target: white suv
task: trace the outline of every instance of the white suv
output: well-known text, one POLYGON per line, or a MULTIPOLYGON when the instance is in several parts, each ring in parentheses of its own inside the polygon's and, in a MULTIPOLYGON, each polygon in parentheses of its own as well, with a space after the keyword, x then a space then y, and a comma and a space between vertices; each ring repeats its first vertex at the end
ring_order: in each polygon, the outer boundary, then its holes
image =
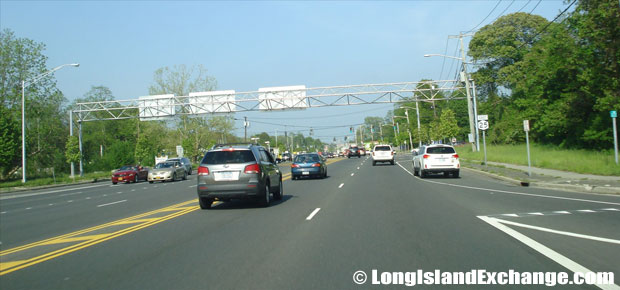
POLYGON ((392 165, 394 165, 394 152, 393 148, 389 145, 376 145, 373 150, 372 155, 373 163, 372 161, 373 166, 375 166, 377 162, 388 162, 392 165))
POLYGON ((443 173, 445 177, 448 177, 451 173, 453 177, 458 178, 460 167, 459 157, 453 146, 438 144, 433 145, 421 146, 418 151, 413 153, 413 163, 414 175, 419 176, 423 178, 427 176, 428 173, 443 173))

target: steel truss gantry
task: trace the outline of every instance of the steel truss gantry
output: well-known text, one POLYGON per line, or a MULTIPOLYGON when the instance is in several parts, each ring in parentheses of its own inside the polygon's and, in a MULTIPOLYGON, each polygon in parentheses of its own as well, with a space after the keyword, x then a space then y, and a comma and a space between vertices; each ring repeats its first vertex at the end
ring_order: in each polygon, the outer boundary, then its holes
POLYGON ((309 88, 293 91, 296 95, 279 92, 276 97, 264 98, 265 91, 212 94, 197 101, 196 97, 188 96, 174 96, 166 99, 166 102, 159 104, 153 100, 147 102, 143 99, 120 100, 78 103, 72 113, 76 115, 77 123, 101 120, 114 120, 136 118, 143 120, 159 120, 163 117, 143 117, 143 111, 164 113, 174 111, 173 115, 166 115, 163 119, 181 115, 225 114, 248 111, 279 111, 331 106, 344 106, 370 104, 412 102, 428 102, 466 98, 465 87, 462 83, 456 80, 440 80, 438 81, 404 82, 396 83, 370 84, 309 88), (299 97, 300 91, 305 96, 299 97))

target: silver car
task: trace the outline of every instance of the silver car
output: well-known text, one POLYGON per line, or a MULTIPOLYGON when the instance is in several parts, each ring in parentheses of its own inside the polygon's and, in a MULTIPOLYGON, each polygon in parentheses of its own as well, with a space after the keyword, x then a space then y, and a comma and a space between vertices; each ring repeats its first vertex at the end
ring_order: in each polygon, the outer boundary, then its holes
POLYGON ((149 171, 148 176, 148 180, 150 184, 156 181, 163 181, 161 182, 170 181, 175 181, 179 179, 187 180, 187 174, 185 169, 180 162, 176 161, 166 161, 157 164, 154 168, 149 171))
POLYGON ((206 153, 198 169, 197 186, 197 193, 201 209, 209 209, 214 201, 228 201, 232 199, 252 199, 257 201, 260 205, 265 207, 269 206, 272 193, 274 199, 280 200, 283 196, 282 174, 270 153, 261 146, 253 145, 231 145, 218 145, 206 153))

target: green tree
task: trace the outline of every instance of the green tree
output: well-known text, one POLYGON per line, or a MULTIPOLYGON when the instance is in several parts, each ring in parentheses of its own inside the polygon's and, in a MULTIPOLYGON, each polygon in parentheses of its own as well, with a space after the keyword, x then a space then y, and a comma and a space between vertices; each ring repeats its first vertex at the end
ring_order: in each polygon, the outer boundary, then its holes
POLYGON ((460 131, 454 112, 450 109, 443 110, 440 118, 439 129, 439 133, 442 140, 449 139, 458 135, 460 131))
MULTIPOLYGON (((69 167, 62 159, 54 156, 62 156, 66 140, 66 126, 64 122, 66 116, 61 105, 66 101, 63 95, 56 87, 54 78, 52 74, 37 80, 36 84, 31 82, 36 77, 48 71, 46 64, 47 58, 43 53, 45 45, 26 38, 18 38, 11 30, 5 29, 0 32, 0 101, 5 110, 0 118, 3 119, 0 123, 8 124, 6 128, 14 128, 12 120, 18 120, 21 113, 21 95, 22 81, 26 81, 25 97, 26 101, 26 126, 27 130, 26 141, 27 163, 28 176, 34 176, 41 168, 52 167, 62 170, 69 167)), ((8 159, 2 162, 2 172, 9 173, 17 171, 21 164, 21 154, 12 154, 8 159)), ((9 146, 16 143, 21 144, 19 137, 21 133, 21 129, 18 134, 10 133, 3 137, 13 139, 4 141, 9 146)), ((15 148, 8 148, 8 152, 12 152, 15 148)))
POLYGON ((69 136, 67 141, 66 143, 65 152, 65 156, 67 163, 75 163, 80 161, 79 140, 77 136, 69 136))

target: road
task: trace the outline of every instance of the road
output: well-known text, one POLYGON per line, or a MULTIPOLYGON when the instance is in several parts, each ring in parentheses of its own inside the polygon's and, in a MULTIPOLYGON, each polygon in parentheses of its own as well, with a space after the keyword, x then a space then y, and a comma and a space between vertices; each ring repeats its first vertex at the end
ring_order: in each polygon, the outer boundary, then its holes
MULTIPOLYGON (((577 269, 614 273, 618 285, 620 274, 620 196, 574 193, 513 186, 467 171, 461 171, 461 178, 444 178, 439 176, 423 179, 413 176, 409 156, 397 155, 397 165, 373 165, 367 157, 330 161, 327 179, 292 180, 285 174, 285 197, 263 209, 247 201, 220 202, 210 210, 198 210, 196 195, 196 175, 191 175, 188 180, 171 183, 101 184, 34 191, 20 197, 2 195, 0 202, 0 289, 340 289, 395 288, 397 285, 372 285, 371 272, 413 272, 418 271, 467 272, 473 270, 535 272, 573 272, 577 269), (360 285, 353 282, 352 275, 359 270, 366 272, 369 280, 360 285)), ((491 285, 488 289, 532 289, 546 287, 527 285, 491 285)), ((557 285, 562 289, 599 289, 592 285, 557 285)), ((616 285, 607 285, 608 289, 618 289, 616 285)))

